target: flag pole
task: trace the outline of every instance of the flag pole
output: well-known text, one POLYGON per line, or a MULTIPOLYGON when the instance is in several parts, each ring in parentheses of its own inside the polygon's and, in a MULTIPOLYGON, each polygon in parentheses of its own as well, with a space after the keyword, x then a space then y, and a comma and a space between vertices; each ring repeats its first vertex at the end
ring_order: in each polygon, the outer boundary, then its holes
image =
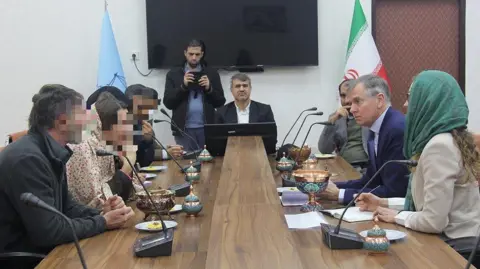
POLYGON ((107 11, 107 7, 108 5, 107 0, 104 0, 104 7, 105 11, 107 11))

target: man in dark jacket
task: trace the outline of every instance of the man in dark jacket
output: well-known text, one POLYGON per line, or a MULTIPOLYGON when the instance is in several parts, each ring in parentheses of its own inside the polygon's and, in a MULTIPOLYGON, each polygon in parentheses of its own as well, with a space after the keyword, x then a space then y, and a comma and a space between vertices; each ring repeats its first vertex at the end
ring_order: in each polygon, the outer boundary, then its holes
MULTIPOLYGON (((251 80, 249 76, 243 73, 237 73, 231 77, 231 90, 234 100, 234 101, 223 106, 217 109, 215 123, 219 124, 230 123, 248 123, 275 122, 274 115, 270 105, 265 104, 251 100, 250 97, 252 87, 251 84, 251 80)), ((275 133, 273 137, 264 138, 263 140, 267 154, 276 153, 277 134, 275 133)))
POLYGON ((183 66, 171 69, 166 76, 165 88, 163 101, 165 106, 173 112, 172 118, 174 123, 192 137, 195 141, 191 141, 191 138, 184 136, 172 126, 173 135, 177 144, 182 146, 187 151, 199 150, 205 144, 204 129, 204 124, 214 123, 214 117, 215 109, 223 105, 226 101, 218 72, 214 69, 207 67, 203 59, 205 50, 204 44, 200 41, 196 40, 192 40, 184 51, 186 61, 183 66))
MULTIPOLYGON (((50 85, 44 88, 32 99, 33 105, 29 118, 29 124, 30 128, 28 134, 5 148, 0 154, 0 253, 23 252, 46 254, 57 245, 73 242, 73 231, 81 239, 96 235, 109 229, 120 228, 134 213, 130 207, 126 207, 123 201, 117 195, 106 201, 102 212, 77 203, 73 201, 68 191, 65 173, 65 165, 72 153, 66 143, 78 143, 81 139, 81 134, 85 116, 85 110, 82 96, 73 90, 61 85, 50 85), (20 200, 20 195, 26 192, 33 194, 71 219, 74 231, 71 230, 66 220, 54 213, 39 208, 28 206, 20 200)), ((38 261, 32 261, 25 258, 18 259, 0 259, 0 268, 33 268, 38 261)))

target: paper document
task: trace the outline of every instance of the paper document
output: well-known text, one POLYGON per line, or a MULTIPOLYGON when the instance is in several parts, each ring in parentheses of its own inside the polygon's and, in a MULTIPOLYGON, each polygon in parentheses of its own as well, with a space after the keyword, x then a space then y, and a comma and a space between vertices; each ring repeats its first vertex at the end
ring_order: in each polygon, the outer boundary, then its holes
POLYGON ((308 195, 298 191, 284 191, 281 197, 280 198, 281 201, 283 206, 287 207, 288 206, 300 206, 308 202, 308 195))
MULTIPOLYGON (((373 212, 361 211, 360 211, 359 207, 352 207, 347 210, 347 211, 343 219, 344 221, 351 222, 356 222, 373 220, 373 212)), ((331 216, 338 219, 340 218, 344 210, 344 208, 340 208, 342 209, 326 210, 322 210, 322 212, 331 216)))
POLYGON ((286 214, 285 217, 287 224, 290 229, 304 229, 321 226, 321 223, 327 223, 322 214, 317 212, 308 212, 308 213, 289 215, 286 214))

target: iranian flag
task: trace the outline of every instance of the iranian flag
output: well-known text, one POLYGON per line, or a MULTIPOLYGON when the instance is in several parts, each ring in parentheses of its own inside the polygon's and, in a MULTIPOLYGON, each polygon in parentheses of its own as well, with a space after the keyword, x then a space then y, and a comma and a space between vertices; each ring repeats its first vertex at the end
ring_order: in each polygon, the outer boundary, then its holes
POLYGON ((388 82, 386 71, 383 65, 371 32, 371 28, 368 24, 362 7, 359 0, 356 0, 355 3, 353 16, 350 33, 347 53, 344 79, 355 79, 360 76, 373 73, 383 78, 388 82))

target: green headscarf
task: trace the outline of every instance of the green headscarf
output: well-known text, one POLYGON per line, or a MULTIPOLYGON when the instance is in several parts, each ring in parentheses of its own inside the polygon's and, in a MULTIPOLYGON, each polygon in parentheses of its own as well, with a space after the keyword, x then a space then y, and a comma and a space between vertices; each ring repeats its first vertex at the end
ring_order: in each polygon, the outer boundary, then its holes
MULTIPOLYGON (((450 132, 454 129, 467 126, 469 111, 465 98, 457 81, 450 75, 442 71, 428 70, 422 72, 415 77, 410 89, 410 96, 408 102, 408 110, 406 116, 406 125, 404 139, 404 154, 407 159, 411 159, 416 156, 420 155, 426 145, 435 135, 450 132)), ((416 211, 411 192, 412 174, 410 176, 404 209, 410 211, 416 211)))

